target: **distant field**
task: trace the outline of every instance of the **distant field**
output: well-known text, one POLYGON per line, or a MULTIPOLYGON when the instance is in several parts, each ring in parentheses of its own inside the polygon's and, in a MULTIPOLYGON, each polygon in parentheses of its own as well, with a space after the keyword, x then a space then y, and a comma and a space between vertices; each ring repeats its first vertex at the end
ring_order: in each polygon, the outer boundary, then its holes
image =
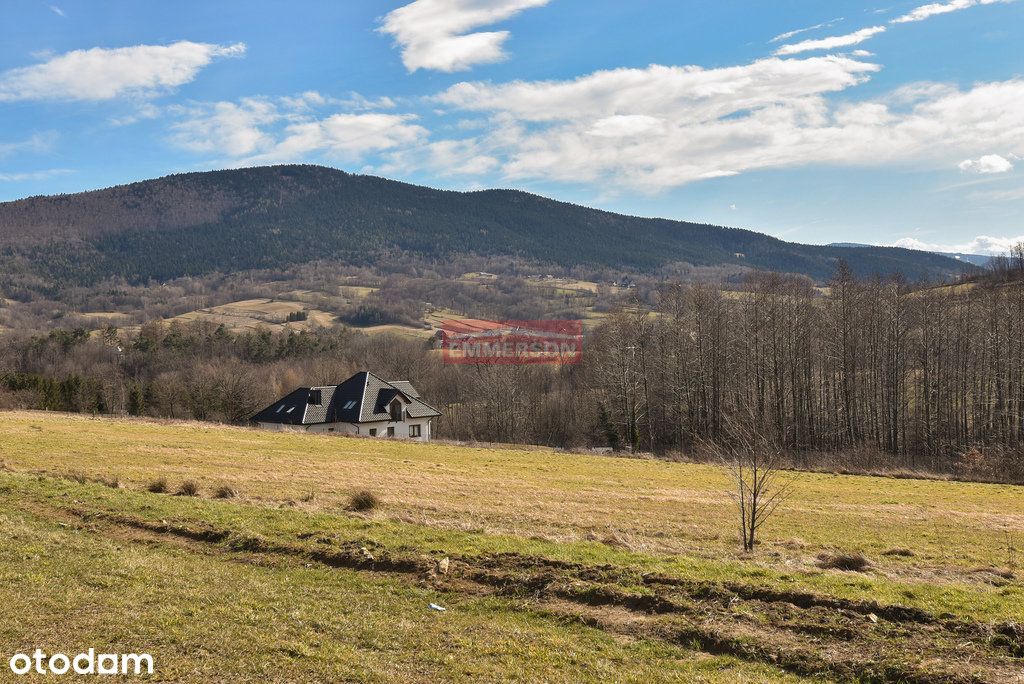
MULTIPOLYGON (((380 288, 356 285, 340 285, 323 291, 309 290, 290 290, 281 292, 273 298, 259 298, 237 301, 187 312, 169 320, 210 322, 240 332, 260 329, 279 330, 300 330, 319 327, 330 327, 343 324, 336 315, 316 308, 318 304, 326 309, 324 302, 339 306, 363 299, 380 288), (305 311, 308 319, 302 321, 287 321, 287 315, 305 311)), ((575 298, 581 302, 582 322, 585 328, 590 329, 602 323, 607 313, 595 311, 593 305, 600 285, 596 282, 565 278, 529 277, 524 282, 531 287, 550 288, 555 295, 575 298)), ((399 324, 386 324, 353 328, 370 335, 389 334, 418 339, 426 339, 436 334, 446 319, 470 322, 477 320, 445 308, 428 306, 422 327, 399 324)), ((97 312, 83 315, 89 318, 128 328, 125 324, 130 315, 113 312, 97 312)), ((498 277, 493 274, 474 272, 459 277, 460 282, 478 285, 490 283, 498 277)), ((626 288, 608 286, 613 293, 626 293, 626 288)))
POLYGON ((1024 554, 1024 491, 1020 487, 800 473, 793 498, 765 530, 761 547, 749 558, 738 551, 724 473, 715 467, 553 452, 545 449, 487 448, 275 433, 203 424, 110 419, 31 412, 0 413, 0 523, 9 539, 0 549, 0 642, 71 650, 96 641, 153 650, 164 679, 196 681, 273 681, 394 680, 444 680, 785 681, 815 674, 835 680, 906 681, 1021 681, 1024 631, 1007 623, 1024 621, 1024 587, 1017 568, 1024 554), (861 573, 822 569, 819 553, 864 552, 872 565, 861 573), (199 483, 203 499, 146 493, 145 486, 160 476, 173 488, 189 478, 199 483), (350 492, 370 488, 383 502, 369 514, 345 511, 350 492), (238 497, 223 501, 209 498, 223 484, 236 489, 238 497), (431 572, 438 558, 451 558, 449 574, 431 572), (426 608, 431 601, 450 609, 442 614, 426 608), (95 483, 116 478, 119 489, 95 483))
POLYGON ((172 320, 187 321, 206 321, 235 330, 267 328, 274 329, 300 329, 312 327, 329 327, 335 323, 337 317, 326 312, 310 308, 299 302, 264 298, 239 301, 189 312, 178 316, 172 320), (287 316, 306 310, 307 319, 303 321, 288 321, 287 316))
MULTIPOLYGON (((202 321, 214 323, 235 331, 249 331, 259 329, 282 330, 300 330, 315 327, 329 327, 342 324, 335 315, 315 308, 314 302, 325 294, 306 290, 294 290, 283 293, 277 298, 261 298, 238 301, 188 312, 170 319, 180 321, 202 321), (288 321, 287 316, 305 310, 308 319, 302 321, 288 321)), ((421 339, 431 337, 447 319, 472 320, 445 309, 434 309, 425 318, 423 327, 393 324, 359 327, 353 327, 367 334, 390 334, 421 339)), ((342 286, 338 289, 346 299, 360 299, 376 289, 368 287, 342 286)), ((96 317, 116 314, 92 314, 96 317)))

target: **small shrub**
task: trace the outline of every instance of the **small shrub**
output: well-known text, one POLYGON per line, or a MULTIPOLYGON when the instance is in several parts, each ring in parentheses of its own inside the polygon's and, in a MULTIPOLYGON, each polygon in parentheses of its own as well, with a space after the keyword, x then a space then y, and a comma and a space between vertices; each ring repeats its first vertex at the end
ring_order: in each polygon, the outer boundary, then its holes
POLYGON ((349 509, 355 511, 369 511, 377 508, 380 504, 378 497, 372 492, 368 490, 360 490, 352 494, 349 498, 349 509))
POLYGON ((101 477, 98 481, 102 484, 110 488, 115 489, 119 489, 121 486, 119 479, 115 477, 101 477))
POLYGON ((857 552, 842 552, 834 554, 821 554, 818 558, 818 567, 825 569, 832 569, 861 572, 872 566, 870 560, 861 553, 857 552))
POLYGON ((909 549, 903 548, 892 548, 881 553, 885 556, 910 557, 914 557, 915 553, 909 549))
POLYGON ((168 483, 166 478, 160 478, 151 482, 147 485, 146 490, 151 493, 166 493, 168 490, 168 483))
POLYGON ((300 501, 307 503, 314 501, 315 497, 315 492, 309 492, 300 498, 300 501))
POLYGON ((235 498, 238 493, 236 489, 228 485, 221 485, 214 491, 214 498, 221 499, 228 499, 235 498))
POLYGON ((187 480, 181 484, 177 491, 177 495, 182 496, 189 496, 191 497, 198 496, 200 492, 200 487, 194 480, 187 480))

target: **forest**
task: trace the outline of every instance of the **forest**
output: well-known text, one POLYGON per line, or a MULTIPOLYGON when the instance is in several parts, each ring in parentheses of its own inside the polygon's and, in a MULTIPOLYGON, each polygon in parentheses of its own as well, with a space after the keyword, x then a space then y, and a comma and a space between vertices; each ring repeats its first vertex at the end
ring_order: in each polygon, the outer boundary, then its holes
POLYGON ((33 334, 9 332, 0 338, 0 407, 140 415, 244 423, 251 414, 298 385, 336 383, 363 367, 392 379, 409 379, 443 413, 435 434, 454 440, 542 444, 564 448, 591 448, 699 459, 730 438, 730 425, 742 423, 778 440, 796 467, 857 472, 924 472, 991 481, 1024 481, 1024 318, 1024 248, 1011 257, 995 260, 989 274, 953 285, 916 289, 900 278, 859 278, 842 263, 824 290, 803 277, 759 272, 732 291, 702 284, 663 283, 642 294, 648 303, 618 306, 585 338, 583 363, 568 366, 445 366, 434 341, 367 335, 345 326, 289 332, 231 332, 215 324, 150 321, 134 332, 72 328, 33 334))
POLYGON ((52 197, 35 197, 0 204, 0 290, 7 298, 25 302, 55 297, 68 288, 95 287, 114 278, 136 285, 251 270, 287 269, 321 259, 381 270, 411 258, 442 263, 458 257, 509 258, 538 266, 543 274, 582 266, 664 276, 683 263, 699 267, 725 267, 798 273, 824 281, 842 257, 858 275, 901 273, 912 280, 949 278, 967 273, 971 267, 939 254, 887 247, 837 247, 790 243, 753 231, 690 222, 626 216, 510 190, 470 192, 444 191, 321 167, 292 165, 182 174, 97 191, 52 197))

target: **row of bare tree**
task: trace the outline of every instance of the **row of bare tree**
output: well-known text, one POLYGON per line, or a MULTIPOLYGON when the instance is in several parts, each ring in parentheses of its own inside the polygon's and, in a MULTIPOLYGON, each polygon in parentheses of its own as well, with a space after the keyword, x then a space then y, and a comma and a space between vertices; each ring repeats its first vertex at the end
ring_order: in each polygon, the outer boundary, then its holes
POLYGON ((656 451, 685 450, 701 440, 721 441, 729 417, 751 417, 753 424, 778 436, 789 450, 804 453, 860 450, 897 456, 900 466, 948 469, 951 460, 978 448, 1013 453, 1024 444, 1024 285, 990 281, 912 292, 904 282, 859 281, 841 267, 826 293, 801 279, 768 274, 752 278, 745 292, 726 293, 706 286, 665 288, 655 312, 619 312, 598 331, 588 355, 615 430, 632 449, 656 451))
POLYGON ((436 434, 456 439, 690 454, 730 442, 730 427, 739 424, 777 443, 799 465, 855 470, 906 469, 951 472, 987 479, 1024 481, 1024 278, 994 277, 963 285, 915 291, 900 281, 858 280, 841 267, 827 291, 799 278, 761 273, 742 290, 728 292, 709 286, 670 284, 651 294, 654 310, 639 306, 618 310, 587 336, 582 364, 564 365, 448 366, 428 342, 366 336, 343 328, 296 333, 232 333, 208 324, 146 324, 137 334, 110 330, 101 335, 59 330, 36 336, 5 335, 0 346, 0 405, 239 422, 297 385, 337 383, 359 368, 367 368, 392 379, 409 379, 444 413, 436 434))

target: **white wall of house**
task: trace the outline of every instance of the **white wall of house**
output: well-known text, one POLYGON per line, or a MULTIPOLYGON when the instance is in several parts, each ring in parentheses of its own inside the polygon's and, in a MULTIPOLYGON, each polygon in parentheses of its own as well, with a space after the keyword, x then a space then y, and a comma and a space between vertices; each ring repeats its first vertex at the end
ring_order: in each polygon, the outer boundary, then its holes
POLYGON ((348 423, 328 423, 324 424, 316 424, 310 425, 305 428, 307 432, 318 433, 355 434, 357 434, 356 424, 348 423))
POLYGON ((388 428, 394 428, 394 438, 411 439, 417 441, 429 441, 431 424, 430 419, 407 419, 403 421, 381 421, 362 423, 358 424, 358 434, 362 436, 371 436, 371 430, 375 431, 375 437, 388 437, 388 428), (414 426, 418 426, 420 435, 416 436, 411 435, 415 431, 414 426))
POLYGON ((305 431, 304 426, 278 423, 262 422, 258 422, 257 425, 259 428, 273 431, 279 431, 283 432, 290 431, 305 431))
POLYGON ((394 428, 394 437, 426 442, 431 439, 431 419, 408 419, 404 421, 380 421, 356 424, 350 423, 335 423, 317 424, 305 426, 258 422, 260 428, 279 431, 302 431, 314 433, 326 433, 371 436, 371 429, 376 431, 375 437, 388 437, 388 427, 394 428), (419 426, 419 436, 411 436, 415 430, 414 426, 419 426))

